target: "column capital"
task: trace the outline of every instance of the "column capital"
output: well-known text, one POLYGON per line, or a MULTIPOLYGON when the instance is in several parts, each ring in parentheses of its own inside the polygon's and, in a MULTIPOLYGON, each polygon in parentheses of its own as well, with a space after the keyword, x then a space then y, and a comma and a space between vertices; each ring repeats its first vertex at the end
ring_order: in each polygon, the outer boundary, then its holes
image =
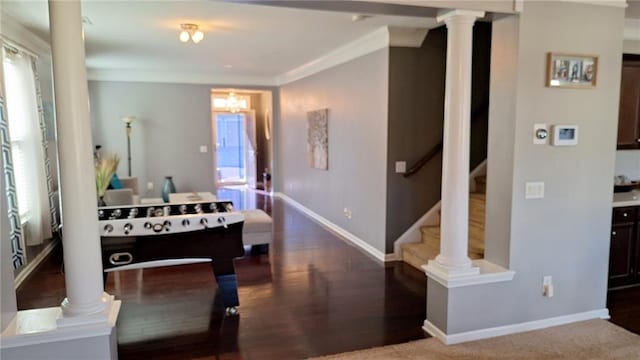
POLYGON ((485 16, 485 12, 483 11, 466 10, 460 9, 448 9, 439 12, 437 18, 437 22, 442 22, 444 21, 447 25, 451 22, 469 22, 473 23, 476 19, 481 18, 485 16))

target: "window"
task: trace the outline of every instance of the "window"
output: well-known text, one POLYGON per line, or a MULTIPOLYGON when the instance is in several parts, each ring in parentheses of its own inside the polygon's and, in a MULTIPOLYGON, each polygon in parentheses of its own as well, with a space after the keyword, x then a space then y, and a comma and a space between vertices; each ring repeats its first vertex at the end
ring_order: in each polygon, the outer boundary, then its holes
POLYGON ((7 111, 9 126, 10 139, 13 162, 14 175, 18 200, 18 206, 22 222, 29 218, 30 210, 30 205, 33 201, 32 194, 29 190, 29 186, 27 166, 28 162, 28 151, 29 131, 28 127, 29 119, 33 114, 35 104, 30 104, 29 96, 30 92, 29 85, 33 88, 33 85, 24 81, 25 74, 21 74, 20 63, 22 60, 20 54, 15 54, 5 50, 3 58, 6 96, 7 100, 7 111))
POLYGON ((13 164, 13 176, 16 186, 16 193, 20 218, 27 233, 26 240, 27 245, 38 245, 45 239, 51 237, 51 215, 46 177, 45 158, 45 149, 43 138, 35 72, 36 58, 21 50, 3 46, 3 61, 4 85, 6 101, 6 110, 13 164))

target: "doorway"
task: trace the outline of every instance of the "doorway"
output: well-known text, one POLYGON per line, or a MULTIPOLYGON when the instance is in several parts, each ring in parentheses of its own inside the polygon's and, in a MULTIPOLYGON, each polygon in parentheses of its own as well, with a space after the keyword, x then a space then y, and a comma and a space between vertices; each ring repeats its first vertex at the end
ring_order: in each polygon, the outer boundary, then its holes
POLYGON ((215 188, 242 185, 252 189, 264 189, 264 179, 269 178, 273 163, 272 150, 272 130, 273 98, 270 90, 215 88, 211 90, 211 105, 212 115, 211 120, 212 136, 211 149, 212 147, 213 177, 215 188))
POLYGON ((247 185, 255 189, 257 179, 256 166, 255 111, 250 110, 237 112, 225 111, 213 111, 213 141, 214 147, 215 181, 217 186, 238 185, 247 185))

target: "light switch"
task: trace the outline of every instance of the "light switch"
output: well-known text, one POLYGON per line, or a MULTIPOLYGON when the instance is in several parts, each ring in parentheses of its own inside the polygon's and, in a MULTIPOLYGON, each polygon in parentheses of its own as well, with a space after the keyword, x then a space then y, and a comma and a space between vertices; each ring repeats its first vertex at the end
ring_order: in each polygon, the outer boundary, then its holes
POLYGON ((208 150, 206 145, 201 145, 200 148, 200 152, 202 153, 206 153, 207 151, 208 150))
POLYGON ((539 199, 544 198, 544 182, 527 182, 526 184, 525 199, 539 199))
POLYGON ((406 171, 406 161, 396 161, 395 164, 395 172, 398 173, 405 173, 406 171))

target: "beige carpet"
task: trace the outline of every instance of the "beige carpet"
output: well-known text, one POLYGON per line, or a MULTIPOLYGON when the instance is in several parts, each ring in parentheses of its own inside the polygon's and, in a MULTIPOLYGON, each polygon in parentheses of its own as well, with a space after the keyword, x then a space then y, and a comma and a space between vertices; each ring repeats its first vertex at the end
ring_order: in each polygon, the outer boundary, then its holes
POLYGON ((374 360, 405 359, 438 360, 471 359, 475 360, 492 359, 573 359, 579 360, 594 359, 623 359, 627 360, 640 359, 640 336, 631 333, 605 320, 591 320, 550 328, 461 344, 447 346, 433 338, 415 341, 408 343, 388 346, 318 358, 326 360, 374 360))

